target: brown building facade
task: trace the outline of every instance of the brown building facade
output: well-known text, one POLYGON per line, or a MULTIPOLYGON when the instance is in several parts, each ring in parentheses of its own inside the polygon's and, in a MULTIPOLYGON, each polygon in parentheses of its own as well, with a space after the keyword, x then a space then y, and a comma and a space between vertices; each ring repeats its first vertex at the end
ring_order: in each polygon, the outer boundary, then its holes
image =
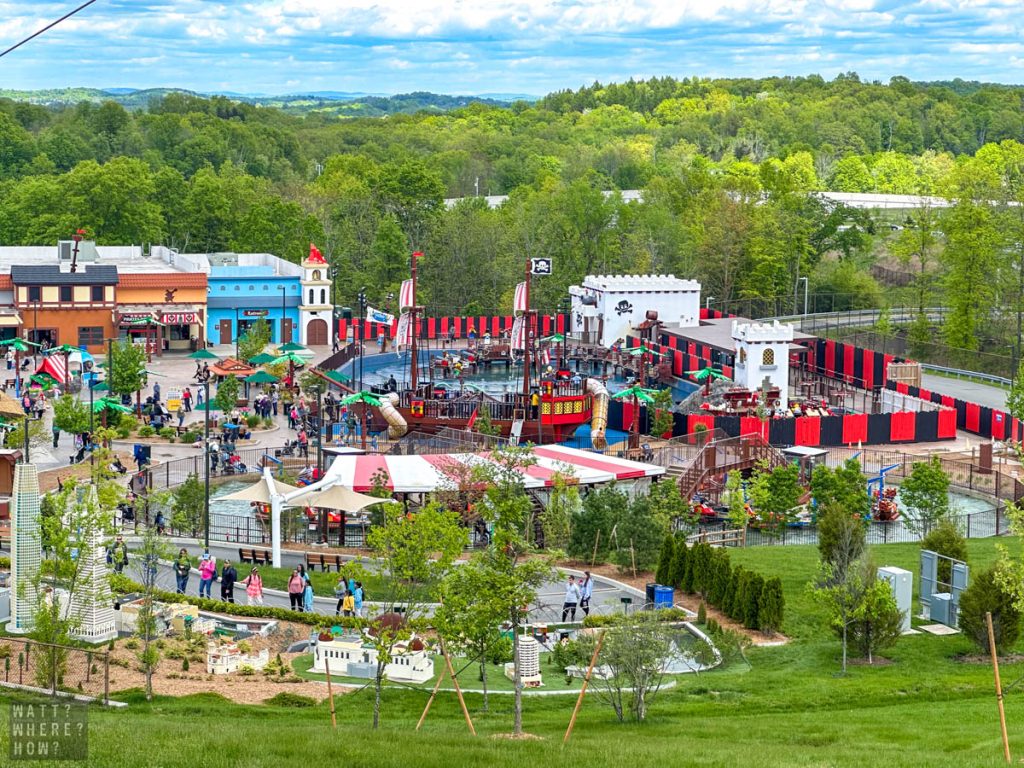
POLYGON ((11 271, 15 308, 20 316, 25 338, 36 343, 47 341, 50 346, 65 344, 84 347, 90 352, 102 352, 106 339, 115 337, 114 315, 117 302, 118 271, 114 265, 88 265, 76 272, 62 272, 58 265, 13 265, 11 271))

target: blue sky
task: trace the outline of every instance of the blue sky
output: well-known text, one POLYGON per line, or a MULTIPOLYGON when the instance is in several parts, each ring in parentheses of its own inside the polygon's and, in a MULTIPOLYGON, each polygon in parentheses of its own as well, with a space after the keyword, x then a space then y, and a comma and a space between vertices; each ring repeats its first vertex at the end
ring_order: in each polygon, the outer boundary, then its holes
MULTIPOLYGON (((915 79, 973 79, 1024 84, 1024 17, 1021 0, 521 0, 223 0, 98 0, 93 7, 0 60, 0 87, 26 89, 73 86, 141 88, 171 86, 206 91, 279 94, 323 90, 392 93, 422 90, 446 93, 542 93, 586 84, 656 76, 753 76, 818 73, 826 77, 854 69, 865 79, 885 79, 898 74, 915 79)), ((79 1, 43 2, 0 0, 0 48, 5 48, 76 6, 79 1)))

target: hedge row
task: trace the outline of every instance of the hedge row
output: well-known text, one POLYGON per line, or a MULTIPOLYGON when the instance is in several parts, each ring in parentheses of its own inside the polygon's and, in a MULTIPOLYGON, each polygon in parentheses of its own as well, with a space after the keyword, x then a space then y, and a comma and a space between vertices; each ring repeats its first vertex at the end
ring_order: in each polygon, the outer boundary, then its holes
POLYGON ((778 577, 766 579, 759 574, 739 566, 732 567, 727 549, 700 542, 689 547, 682 535, 676 537, 668 536, 664 540, 656 574, 657 583, 673 587, 683 593, 700 595, 702 599, 745 627, 772 634, 781 628, 784 611, 784 599, 781 581, 778 577))

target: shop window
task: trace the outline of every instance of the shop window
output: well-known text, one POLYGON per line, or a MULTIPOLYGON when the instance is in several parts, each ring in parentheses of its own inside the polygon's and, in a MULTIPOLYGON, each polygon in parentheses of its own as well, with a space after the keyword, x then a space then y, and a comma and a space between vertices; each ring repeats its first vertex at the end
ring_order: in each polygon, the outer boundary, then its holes
POLYGON ((249 286, 249 290, 252 291, 256 290, 255 289, 255 285, 251 284, 249 286))
POLYGON ((775 358, 774 351, 771 347, 763 351, 762 360, 762 366, 775 366, 775 358))
POLYGON ((61 302, 72 302, 72 286, 59 286, 59 298, 61 302))
POLYGON ((105 299, 104 290, 104 286, 91 286, 91 301, 96 302, 103 302, 105 299))
POLYGON ((37 302, 41 301, 41 287, 37 286, 28 286, 28 302, 37 302))
POLYGON ((103 327, 79 327, 78 332, 78 346, 95 346, 102 345, 104 341, 104 331, 103 327))

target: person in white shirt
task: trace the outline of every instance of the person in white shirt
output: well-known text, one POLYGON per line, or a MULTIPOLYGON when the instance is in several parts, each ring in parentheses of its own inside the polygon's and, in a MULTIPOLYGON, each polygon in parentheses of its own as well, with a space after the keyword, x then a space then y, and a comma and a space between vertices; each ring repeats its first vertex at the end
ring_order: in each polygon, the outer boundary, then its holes
POLYGON ((593 589, 593 581, 589 571, 584 571, 585 577, 579 582, 580 600, 580 607, 585 617, 589 615, 590 605, 593 589))
POLYGON ((576 620, 576 611, 581 595, 579 587, 576 583, 575 577, 570 575, 567 582, 562 612, 562 622, 565 622, 570 614, 572 622, 576 620))

